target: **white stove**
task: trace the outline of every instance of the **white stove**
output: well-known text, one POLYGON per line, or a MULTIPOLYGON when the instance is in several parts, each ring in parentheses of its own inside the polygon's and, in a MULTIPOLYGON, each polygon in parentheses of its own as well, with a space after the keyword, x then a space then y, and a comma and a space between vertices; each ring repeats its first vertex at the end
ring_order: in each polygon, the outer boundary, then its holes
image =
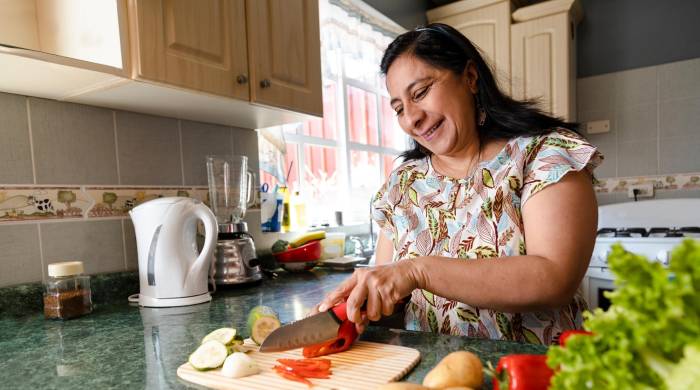
POLYGON ((665 200, 651 200, 599 206, 598 234, 590 264, 582 285, 590 310, 600 307, 606 310, 610 303, 603 293, 614 289, 614 276, 608 267, 607 258, 613 244, 620 242, 627 251, 645 256, 651 261, 655 261, 668 266, 673 248, 689 237, 700 239, 700 199, 669 199, 665 200))

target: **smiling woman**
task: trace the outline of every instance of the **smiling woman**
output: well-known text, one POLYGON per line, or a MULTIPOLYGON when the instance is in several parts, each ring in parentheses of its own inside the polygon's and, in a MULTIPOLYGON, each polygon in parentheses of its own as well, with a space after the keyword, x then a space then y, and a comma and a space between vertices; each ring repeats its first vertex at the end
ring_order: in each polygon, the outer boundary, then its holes
POLYGON ((348 316, 361 330, 366 322, 392 313, 398 301, 410 295, 404 323, 408 329, 546 344, 554 343, 562 331, 579 328, 586 304, 578 290, 592 251, 597 220, 596 202, 592 186, 592 172, 603 157, 576 132, 577 125, 549 116, 535 108, 533 103, 513 100, 500 91, 488 66, 468 39, 447 25, 433 24, 400 35, 386 49, 381 63, 391 103, 403 131, 413 140, 413 147, 402 154, 404 162, 390 174, 373 201, 373 217, 382 229, 377 246, 377 267, 357 271, 318 305, 321 311, 346 299, 348 316), (367 300, 365 315, 358 309, 367 300))

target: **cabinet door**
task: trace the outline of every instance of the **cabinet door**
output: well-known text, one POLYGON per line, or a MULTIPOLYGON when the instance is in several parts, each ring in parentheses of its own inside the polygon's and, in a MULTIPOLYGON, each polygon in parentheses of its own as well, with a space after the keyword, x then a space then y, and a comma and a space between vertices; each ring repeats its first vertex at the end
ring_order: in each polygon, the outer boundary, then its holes
POLYGON ((155 81, 209 93, 248 100, 249 96, 245 14, 245 0, 130 0, 129 9, 132 49, 132 55, 136 64, 133 77, 155 81))
POLYGON ((252 102, 273 106, 320 116, 322 115, 321 78, 319 25, 319 12, 317 0, 248 0, 246 4, 249 39, 248 43, 252 102))
POLYGON ((510 0, 496 0, 476 2, 468 0, 459 1, 427 12, 429 22, 437 22, 447 24, 458 30, 480 49, 484 58, 496 71, 494 75, 503 91, 510 94, 510 57, 511 53, 510 44, 510 33, 512 5, 510 0))
POLYGON ((512 25, 511 49, 513 93, 515 99, 539 99, 541 103, 541 108, 550 114, 570 120, 575 120, 575 42, 573 38, 574 27, 567 13, 563 13, 555 15, 539 18, 512 25))

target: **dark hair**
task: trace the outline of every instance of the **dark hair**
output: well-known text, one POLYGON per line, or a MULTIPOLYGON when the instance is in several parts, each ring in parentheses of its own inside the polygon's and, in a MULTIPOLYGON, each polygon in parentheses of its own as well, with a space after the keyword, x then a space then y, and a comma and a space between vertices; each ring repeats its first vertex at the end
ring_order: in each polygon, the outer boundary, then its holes
MULTIPOLYGON (((540 135, 550 132, 558 126, 577 132, 578 124, 565 121, 547 114, 536 107, 536 101, 529 100, 521 101, 516 100, 503 93, 498 87, 491 70, 475 46, 463 35, 451 26, 439 23, 433 23, 401 34, 388 46, 382 58, 380 68, 382 74, 386 75, 391 64, 401 55, 410 54, 435 67, 451 71, 459 75, 463 73, 470 60, 474 63, 478 74, 476 101, 482 106, 486 113, 485 124, 477 126, 480 139, 509 139, 524 135, 540 135)), ((427 157, 431 153, 412 139, 413 148, 402 153, 400 157, 405 161, 427 157)))

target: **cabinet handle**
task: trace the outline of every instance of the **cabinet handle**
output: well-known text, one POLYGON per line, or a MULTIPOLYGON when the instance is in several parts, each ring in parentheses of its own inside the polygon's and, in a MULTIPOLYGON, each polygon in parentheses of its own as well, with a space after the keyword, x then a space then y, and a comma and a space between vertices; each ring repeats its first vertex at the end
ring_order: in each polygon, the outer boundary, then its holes
POLYGON ((236 80, 238 84, 244 84, 248 82, 248 78, 246 77, 247 76, 242 74, 237 76, 236 80))
POLYGON ((260 81, 260 87, 263 88, 269 88, 271 85, 270 81, 267 79, 262 79, 264 80, 260 81))

